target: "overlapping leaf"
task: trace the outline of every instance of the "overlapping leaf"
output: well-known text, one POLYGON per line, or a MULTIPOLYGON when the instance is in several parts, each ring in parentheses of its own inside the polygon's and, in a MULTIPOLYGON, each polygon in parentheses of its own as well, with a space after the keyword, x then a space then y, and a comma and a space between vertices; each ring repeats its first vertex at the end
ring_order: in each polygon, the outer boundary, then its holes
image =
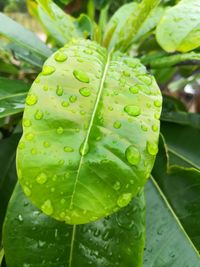
POLYGON ((92 266, 101 267, 117 267, 127 266, 138 267, 142 266, 144 244, 145 226, 145 206, 143 193, 141 193, 125 208, 119 212, 94 223, 77 226, 72 226, 55 220, 45 215, 34 206, 31 203, 23 193, 20 186, 17 185, 9 205, 4 227, 4 245, 7 264, 9 267, 24 266, 39 267, 37 266, 59 267, 64 267, 66 266, 75 267, 79 266, 84 267, 92 266))
POLYGON ((45 213, 68 223, 77 224, 93 221, 110 214, 127 205, 145 183, 151 171, 157 151, 157 146, 159 131, 159 119, 162 102, 160 91, 153 77, 147 73, 145 68, 140 64, 139 60, 130 58, 120 53, 108 54, 106 50, 94 42, 81 40, 83 41, 75 41, 73 45, 67 46, 55 53, 45 64, 42 72, 35 81, 26 100, 26 106, 23 121, 24 133, 18 148, 17 157, 18 173, 19 179, 27 196, 45 213))

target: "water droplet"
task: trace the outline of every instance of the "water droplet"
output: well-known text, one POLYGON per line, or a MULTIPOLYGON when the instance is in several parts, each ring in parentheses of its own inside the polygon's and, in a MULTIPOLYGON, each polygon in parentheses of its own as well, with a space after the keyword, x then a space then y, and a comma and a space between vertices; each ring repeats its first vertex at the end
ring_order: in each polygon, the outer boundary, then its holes
POLYGON ((21 222, 23 222, 23 218, 21 214, 18 215, 18 220, 21 222))
POLYGON ((162 103, 160 100, 155 100, 154 102, 154 106, 157 107, 161 107, 162 103))
POLYGON ((138 87, 140 86, 136 85, 131 87, 130 86, 129 91, 133 94, 137 94, 138 93, 140 88, 138 87))
POLYGON ((40 83, 40 78, 38 76, 35 80, 35 83, 40 83))
POLYGON ((152 155, 155 156, 157 154, 158 150, 158 145, 155 143, 147 142, 147 150, 151 156, 152 155))
POLYGON ((83 142, 81 146, 80 147, 79 151, 81 156, 85 156, 89 151, 89 147, 88 143, 83 142))
POLYGON ((53 213, 53 208, 50 200, 46 200, 42 206, 41 207, 42 210, 45 214, 50 215, 53 213))
POLYGON ((42 184, 44 184, 47 180, 47 175, 46 174, 42 172, 42 173, 39 174, 36 178, 37 183, 42 184))
POLYGON ((158 131, 158 126, 157 125, 153 125, 152 128, 153 131, 156 132, 158 131))
POLYGON ((23 187, 24 193, 27 195, 25 196, 30 196, 31 194, 31 190, 26 186, 23 187))
POLYGON ((63 53, 59 52, 58 52, 54 55, 54 59, 58 62, 62 62, 66 61, 68 57, 63 53))
POLYGON ((59 96, 62 96, 63 94, 63 88, 59 85, 58 85, 56 90, 56 94, 59 96))
POLYGON ((45 141, 44 140, 43 145, 46 149, 47 148, 51 146, 50 145, 49 142, 45 141))
POLYGON ((146 74, 144 75, 140 75, 138 76, 139 80, 140 80, 146 84, 149 85, 151 85, 152 81, 152 77, 150 75, 146 74))
POLYGON ((79 91, 81 95, 85 97, 89 97, 91 94, 91 92, 89 88, 83 87, 85 88, 81 88, 79 91))
POLYGON ((154 118, 159 120, 160 118, 160 114, 159 113, 155 113, 154 116, 154 118))
POLYGON ((125 193, 123 194, 118 198, 117 203, 119 207, 124 207, 130 202, 132 198, 132 194, 130 193, 125 193))
POLYGON ((73 152, 75 150, 71 147, 69 146, 65 146, 67 147, 64 147, 64 151, 67 152, 73 152))
POLYGON ((141 125, 141 129, 146 132, 148 131, 148 129, 145 125, 141 125))
POLYGON ((78 70, 74 70, 73 74, 76 79, 80 81, 85 83, 89 83, 90 81, 90 80, 86 73, 78 70))
POLYGON ((69 102, 65 101, 62 101, 61 105, 64 107, 68 107, 69 106, 69 102))
POLYGON ((26 99, 26 104, 31 105, 29 106, 36 104, 37 102, 37 96, 33 94, 28 94, 27 98, 26 99))
POLYGON ((75 103, 77 100, 77 96, 73 95, 71 96, 70 96, 69 100, 71 103, 75 103))
POLYGON ((121 122, 119 121, 115 121, 113 125, 113 127, 117 129, 121 128, 121 122))
POLYGON ((41 120, 43 117, 43 112, 39 110, 38 109, 35 113, 34 118, 37 120, 41 120))
POLYGON ((49 86, 45 85, 42 87, 44 91, 48 91, 48 87, 49 86))
POLYGON ((126 77, 130 77, 130 73, 127 71, 123 71, 123 75, 126 77))
POLYGON ((18 148, 21 150, 25 148, 25 144, 21 141, 18 145, 18 148))
POLYGON ((118 191, 121 187, 121 185, 119 181, 117 181, 114 185, 114 187, 113 185, 114 190, 118 191))
POLYGON ((31 154, 36 155, 37 154, 37 150, 34 148, 31 149, 31 154))
POLYGON ((138 165, 139 161, 140 163, 141 156, 139 150, 132 145, 128 147, 125 153, 127 161, 132 165, 138 165))
POLYGON ((126 106, 124 109, 127 114, 131 116, 139 116, 141 114, 141 110, 138 106, 134 106, 130 105, 131 106, 126 106))
POLYGON ((56 131, 57 133, 58 134, 63 134, 64 130, 62 127, 58 127, 56 131))
POLYGON ((30 127, 32 123, 31 122, 29 119, 23 119, 23 126, 26 127, 30 127))
POLYGON ((55 72, 56 69, 54 68, 56 67, 50 66, 45 65, 44 67, 43 65, 42 74, 45 75, 50 75, 55 72))
POLYGON ((44 241, 39 240, 38 243, 39 247, 45 247, 43 246, 47 243, 44 241))
POLYGON ((25 135, 25 139, 29 141, 33 140, 34 136, 32 133, 28 133, 26 134, 25 135))

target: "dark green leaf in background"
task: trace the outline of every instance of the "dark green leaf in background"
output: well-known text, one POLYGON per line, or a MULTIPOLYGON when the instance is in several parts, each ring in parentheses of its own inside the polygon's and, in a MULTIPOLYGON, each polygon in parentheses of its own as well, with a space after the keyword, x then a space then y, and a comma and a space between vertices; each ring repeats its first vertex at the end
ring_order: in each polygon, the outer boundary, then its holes
POLYGON ((46 266, 51 267, 90 267, 123 267, 125 266, 138 267, 142 266, 144 244, 145 226, 145 206, 143 193, 141 193, 125 208, 109 217, 103 219, 94 223, 77 226, 72 226, 55 220, 45 215, 35 207, 31 203, 22 192, 21 187, 17 185, 9 205, 4 226, 4 245, 7 264, 10 267, 22 266, 37 267, 42 267, 46 266))

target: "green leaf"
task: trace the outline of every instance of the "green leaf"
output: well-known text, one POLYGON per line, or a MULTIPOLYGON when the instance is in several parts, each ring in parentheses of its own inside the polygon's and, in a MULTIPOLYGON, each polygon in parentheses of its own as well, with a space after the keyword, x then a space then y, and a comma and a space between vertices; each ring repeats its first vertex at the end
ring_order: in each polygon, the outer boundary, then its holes
POLYGON ((11 63, 4 62, 0 60, 0 73, 11 74, 18 74, 19 72, 19 71, 16 66, 12 65, 11 64, 11 63))
POLYGON ((103 9, 106 5, 110 5, 111 1, 112 0, 94 0, 95 6, 97 9, 103 9))
POLYGON ((155 7, 159 4, 160 0, 143 0, 140 4, 134 3, 127 4, 121 7, 113 16, 108 24, 104 37, 104 46, 111 50, 113 49, 116 50, 126 51, 131 45, 135 36, 136 36, 138 32, 138 39, 142 33, 146 33, 147 25, 144 25, 143 31, 141 28, 143 24, 152 14, 151 12, 153 12, 155 7))
POLYGON ((106 49, 91 41, 77 40, 61 49, 48 59, 43 68, 42 72, 33 84, 27 98, 24 116, 24 133, 18 148, 17 164, 19 179, 25 192, 37 206, 47 214, 71 224, 78 224, 96 220, 110 214, 127 205, 145 183, 151 171, 157 151, 157 145, 159 133, 159 119, 162 102, 160 91, 153 77, 147 73, 145 67, 137 60, 120 53, 108 54, 106 49))
MULTIPOLYGON (((200 260, 199 255, 197 251, 182 226, 174 211, 163 193, 153 178, 148 182, 145 188, 146 199, 147 207, 147 233, 145 250, 144 257, 144 262, 143 266, 146 267, 152 266, 153 267, 159 267, 163 266, 169 267, 186 266, 195 267, 199 266, 200 260)), ((184 201, 179 198, 179 203, 184 201)))
POLYGON ((0 77, 0 118, 1 118, 15 114, 22 112, 24 108, 25 101, 27 94, 28 91, 30 87, 29 85, 21 81, 17 80, 13 80, 6 78, 0 77))
MULTIPOLYGON (((193 167, 199 170, 200 170, 199 154, 200 148, 200 144, 199 140, 200 136, 200 127, 191 127, 192 123, 191 121, 190 123, 190 127, 186 125, 183 125, 175 123, 170 123, 164 122, 163 121, 161 130, 166 140, 170 157, 171 159, 173 156, 173 162, 174 162, 179 165, 190 167, 193 167), (179 138, 174 138, 174 137, 178 137, 179 138)), ((195 120, 195 124, 197 123, 195 120)))
POLYGON ((157 40, 163 49, 168 52, 172 52, 176 51, 185 52, 190 51, 200 46, 200 24, 199 20, 200 12, 200 7, 199 0, 181 0, 177 5, 173 7, 168 9, 158 25, 156 34, 157 40))
POLYGON ((4 246, 7 264, 10 267, 22 266, 25 265, 33 267, 45 266, 52 267, 62 267, 66 266, 75 267, 79 266, 84 267, 92 266, 99 267, 108 267, 123 266, 142 267, 142 262, 144 245, 145 221, 145 206, 143 193, 139 194, 127 207, 109 217, 105 218, 93 223, 77 226, 72 226, 55 220, 45 215, 34 206, 30 202, 23 193, 20 186, 18 184, 10 201, 5 221, 3 234, 4 238, 4 246))
MULTIPOLYGON (((160 139, 159 151, 157 159, 155 163, 153 171, 153 175, 172 207, 189 237, 192 241, 196 247, 196 249, 200 250, 200 208, 200 171, 196 169, 192 168, 188 168, 176 166, 169 166, 167 148, 165 144, 163 139, 160 139)), ((177 160, 173 161, 173 157, 169 159, 171 164, 177 163, 181 164, 181 161, 177 162, 177 160)))
POLYGON ((2 227, 4 218, 6 211, 7 205, 13 190, 15 184, 17 179, 16 171, 15 166, 15 155, 17 144, 19 140, 20 136, 19 134, 13 134, 12 136, 2 140, 0 140, 0 174, 1 172, 0 179, 0 194, 1 198, 0 205, 0 244, 1 246, 2 231, 2 227))
POLYGON ((27 53, 31 53, 35 54, 41 58, 45 59, 46 58, 51 55, 51 51, 43 42, 38 39, 36 35, 8 17, 0 12, 0 35, 1 35, 7 38, 12 42, 17 44, 20 47, 27 51, 27 53))
POLYGON ((73 38, 88 37, 91 33, 93 25, 89 18, 85 15, 81 15, 79 19, 76 19, 71 16, 67 14, 53 2, 49 0, 37 0, 37 1, 39 5, 38 10, 38 14, 42 23, 46 29, 53 38, 53 39, 57 41, 59 45, 64 45, 70 41, 73 38), (89 32, 88 29, 88 23, 89 25, 89 32), (85 23, 81 23, 83 22, 83 19, 85 23), (81 25, 82 27, 79 26, 81 25))

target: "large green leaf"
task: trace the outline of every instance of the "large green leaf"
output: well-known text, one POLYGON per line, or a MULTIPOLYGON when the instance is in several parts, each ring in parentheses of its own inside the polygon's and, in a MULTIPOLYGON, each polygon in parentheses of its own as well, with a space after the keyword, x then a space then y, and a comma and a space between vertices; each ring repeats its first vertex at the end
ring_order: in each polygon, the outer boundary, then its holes
POLYGON ((200 15, 200 4, 199 0, 182 0, 175 6, 167 10, 165 14, 158 25, 157 30, 156 36, 158 41, 162 48, 168 52, 172 52, 176 51, 185 52, 192 50, 200 46, 200 23, 199 19, 200 15))
POLYGON ((160 91, 153 77, 147 73, 143 65, 136 59, 132 59, 121 53, 108 54, 106 50, 94 42, 81 40, 77 40, 71 45, 64 47, 47 60, 41 73, 35 81, 26 100, 26 106, 23 120, 24 130, 23 136, 18 148, 17 157, 18 176, 26 194, 43 212, 67 223, 78 224, 96 220, 110 214, 127 205, 145 183, 151 171, 157 151, 157 146, 159 131, 159 119, 162 102, 160 91))
POLYGON ((26 97, 27 96, 27 92, 30 87, 29 85, 21 81, 17 80, 13 80, 6 78, 0 77, 0 118, 1 118, 18 113, 23 111, 26 97))
POLYGON ((87 37, 91 34, 92 28, 92 23, 86 15, 81 15, 79 19, 76 19, 71 16, 67 14, 52 1, 50 0, 36 0, 39 4, 38 10, 38 14, 42 23, 45 27, 54 40, 56 40, 60 45, 64 45, 69 42, 72 38, 87 37), (88 22, 87 23, 82 23, 83 19, 88 22), (83 28, 80 26, 84 26, 83 28))
MULTIPOLYGON (((200 264, 200 258, 197 251, 191 241, 180 222, 177 216, 167 200, 165 196, 160 188, 153 178, 148 182, 145 188, 146 201, 147 205, 147 229, 146 246, 144 256, 144 262, 143 267, 187 267, 198 267, 200 264)), ((185 200, 179 198, 179 204, 185 200)))
POLYGON ((41 58, 44 59, 51 55, 51 51, 43 42, 38 39, 36 35, 19 24, 5 15, 1 13, 0 14, 0 35, 7 37, 9 40, 15 43, 20 47, 27 51, 27 53, 34 54, 35 54, 41 58))
MULTIPOLYGON (((153 169, 153 175, 168 200, 171 204, 182 224, 182 225, 190 238, 195 245, 198 250, 200 250, 200 186, 200 171, 194 168, 190 168, 182 167, 171 165, 169 166, 168 154, 167 148, 164 143, 164 141, 161 137, 159 148, 159 153, 153 169)), ((170 160, 170 164, 175 163, 180 165, 181 161, 179 158, 179 162, 173 160, 173 156, 170 160)))
POLYGON ((22 266, 39 267, 47 266, 50 267, 75 267, 79 266, 84 267, 92 266, 99 267, 122 267, 126 266, 137 267, 142 267, 143 252, 144 246, 145 220, 145 206, 143 193, 138 195, 128 206, 117 213, 93 223, 77 226, 72 226, 55 220, 45 215, 34 206, 31 203, 26 197, 18 185, 15 190, 10 202, 5 220, 3 236, 4 236, 4 246, 7 264, 10 267, 22 266))
POLYGON ((149 30, 149 25, 144 25, 144 27, 141 31, 141 29, 145 21, 151 16, 153 11, 155 7, 159 4, 160 0, 143 0, 140 4, 134 3, 127 4, 121 7, 113 16, 108 23, 104 37, 104 46, 108 47, 109 50, 115 49, 116 50, 126 51, 131 45, 135 36, 138 32, 138 38, 149 30))
POLYGON ((0 168, 0 247, 1 245, 1 241, 2 227, 4 218, 6 211, 7 205, 13 190, 15 184, 17 179, 16 171, 15 166, 15 156, 17 144, 19 140, 20 136, 19 134, 13 134, 12 136, 7 138, 0 141, 0 163, 1 161, 0 168))

